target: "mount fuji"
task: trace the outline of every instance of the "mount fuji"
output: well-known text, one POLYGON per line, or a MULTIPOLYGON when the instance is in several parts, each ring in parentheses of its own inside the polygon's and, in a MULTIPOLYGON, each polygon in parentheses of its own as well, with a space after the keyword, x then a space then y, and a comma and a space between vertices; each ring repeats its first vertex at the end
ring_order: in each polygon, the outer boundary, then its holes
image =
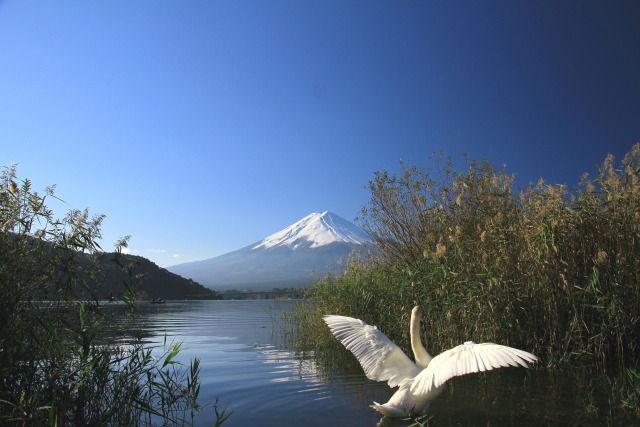
POLYGON ((351 255, 372 245, 372 240, 366 232, 347 220, 333 213, 327 211, 319 213, 313 213, 288 227, 244 248, 205 260, 180 264, 168 267, 169 271, 194 280, 212 289, 292 287, 309 284, 312 280, 330 272, 339 272, 343 262, 351 255))

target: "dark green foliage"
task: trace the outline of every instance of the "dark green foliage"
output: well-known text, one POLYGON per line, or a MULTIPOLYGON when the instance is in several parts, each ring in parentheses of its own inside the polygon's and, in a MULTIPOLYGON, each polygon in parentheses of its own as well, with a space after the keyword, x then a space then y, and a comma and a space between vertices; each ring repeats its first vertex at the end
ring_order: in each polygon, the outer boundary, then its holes
POLYGON ((0 421, 9 425, 110 425, 185 424, 199 409, 199 367, 197 358, 188 367, 176 361, 181 346, 174 344, 167 346, 160 353, 136 337, 130 337, 125 344, 115 344, 114 339, 127 329, 127 318, 112 319, 101 300, 106 272, 122 269, 118 298, 126 303, 126 316, 135 316, 135 300, 139 294, 132 266, 124 265, 120 250, 126 243, 126 239, 118 243, 116 254, 106 259, 98 244, 102 216, 90 217, 88 211, 72 210, 63 220, 56 220, 46 205, 47 199, 54 197, 52 187, 43 196, 33 191, 27 179, 18 185, 14 166, 4 169, 0 178, 0 421))

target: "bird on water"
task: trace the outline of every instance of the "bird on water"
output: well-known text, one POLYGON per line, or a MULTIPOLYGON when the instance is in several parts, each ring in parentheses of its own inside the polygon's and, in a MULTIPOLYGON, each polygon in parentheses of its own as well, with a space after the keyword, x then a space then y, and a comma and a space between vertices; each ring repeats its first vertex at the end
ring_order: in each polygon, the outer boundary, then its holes
POLYGON ((412 309, 410 325, 410 338, 415 362, 410 359, 399 347, 374 326, 369 325, 361 320, 345 316, 329 315, 322 317, 336 338, 356 356, 369 380, 386 381, 391 388, 399 387, 386 404, 374 403, 373 408, 386 416, 393 417, 415 416, 425 414, 432 400, 441 394, 447 381, 453 377, 510 366, 521 366, 527 368, 529 363, 533 363, 539 360, 536 356, 525 351, 506 346, 490 343, 477 344, 469 341, 433 357, 428 353, 422 344, 420 336, 420 325, 422 310, 417 306, 412 309))

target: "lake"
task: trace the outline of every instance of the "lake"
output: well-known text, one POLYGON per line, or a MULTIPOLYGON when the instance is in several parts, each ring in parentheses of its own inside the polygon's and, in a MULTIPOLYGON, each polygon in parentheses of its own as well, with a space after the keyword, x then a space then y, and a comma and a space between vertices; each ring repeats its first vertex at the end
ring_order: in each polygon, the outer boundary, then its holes
MULTIPOLYGON (((374 401, 385 403, 393 392, 386 384, 368 380, 351 354, 341 349, 317 353, 299 354, 283 344, 280 320, 282 313, 292 310, 298 302, 291 300, 241 300, 237 301, 170 301, 165 304, 144 304, 139 326, 151 342, 160 343, 174 339, 183 342, 183 350, 177 360, 187 363, 196 356, 201 359, 201 402, 214 402, 217 396, 222 407, 227 406, 233 413, 224 426, 409 426, 411 421, 384 418, 369 406, 374 401)), ((481 425, 486 426, 517 425, 600 425, 607 420, 607 387, 591 378, 583 385, 579 379, 550 373, 543 369, 532 370, 509 368, 451 379, 441 397, 434 401, 430 409, 431 419, 429 425, 481 425)), ((196 426, 212 426, 216 418, 211 407, 196 416, 196 426)))

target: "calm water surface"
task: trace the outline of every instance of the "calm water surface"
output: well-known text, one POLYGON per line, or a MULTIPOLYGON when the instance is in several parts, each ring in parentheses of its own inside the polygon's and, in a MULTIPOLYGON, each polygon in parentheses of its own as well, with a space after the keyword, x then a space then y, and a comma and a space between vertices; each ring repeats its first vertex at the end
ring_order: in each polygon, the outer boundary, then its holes
MULTIPOLYGON (((218 396, 223 407, 227 405, 234 412, 224 426, 408 426, 412 421, 386 419, 368 406, 374 401, 386 402, 393 392, 386 385, 367 380, 355 359, 345 351, 336 355, 316 354, 297 354, 281 344, 279 319, 282 313, 292 310, 297 302, 289 300, 261 300, 253 301, 172 301, 158 305, 144 305, 141 327, 153 342, 162 343, 166 336, 169 343, 173 338, 184 343, 180 359, 187 364, 194 356, 201 359, 201 402, 213 402, 218 396)), ((550 378, 543 370, 504 369, 496 371, 457 378, 450 381, 443 395, 432 404, 430 425, 476 425, 491 426, 514 425, 598 425, 601 419, 592 414, 585 419, 581 406, 576 403, 583 391, 572 381, 566 378, 550 378)), ((215 417, 211 408, 196 416, 196 426, 212 426, 215 417)), ((598 411, 597 394, 592 409, 598 411)))

